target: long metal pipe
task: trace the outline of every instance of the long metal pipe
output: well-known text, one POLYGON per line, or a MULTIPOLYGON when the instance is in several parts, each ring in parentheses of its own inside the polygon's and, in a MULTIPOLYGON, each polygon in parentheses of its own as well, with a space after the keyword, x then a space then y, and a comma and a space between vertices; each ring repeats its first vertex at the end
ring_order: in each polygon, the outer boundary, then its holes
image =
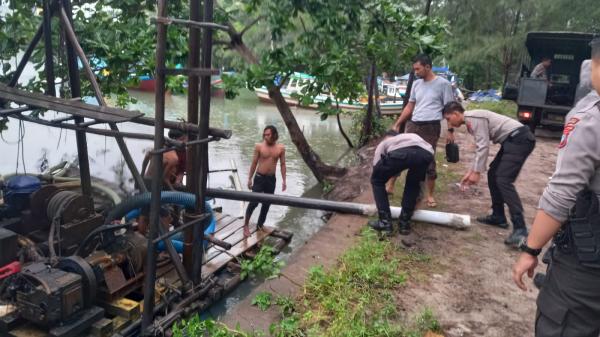
POLYGON ((47 85, 46 90, 46 94, 54 97, 56 96, 55 85, 54 65, 53 58, 52 33, 51 26, 51 21, 52 17, 51 6, 50 0, 44 0, 43 5, 43 24, 44 36, 45 58, 44 70, 45 70, 47 85))
MULTIPOLYGON (((136 139, 147 140, 154 140, 154 136, 150 134, 146 134, 129 132, 117 131, 101 129, 82 127, 75 124, 57 123, 39 118, 32 117, 25 115, 19 114, 17 113, 19 108, 16 109, 16 111, 10 111, 6 112, 11 114, 7 117, 9 117, 25 121, 43 125, 71 130, 78 132, 90 133, 104 136, 117 137, 117 136, 136 139)), ((31 108, 27 108, 26 110, 31 110, 31 108)))
POLYGON ((24 107, 15 108, 5 109, 0 109, 0 117, 10 117, 16 114, 18 114, 22 112, 33 110, 33 108, 26 106, 24 107))
POLYGON ((39 27, 27 48, 24 53, 18 65, 16 70, 8 84, 9 87, 13 87, 17 84, 19 79, 33 52, 35 48, 39 42, 43 34, 43 22, 39 27))
MULTIPOLYGON (((186 165, 187 179, 186 188, 188 192, 194 194, 198 201, 200 188, 199 179, 200 171, 199 166, 198 147, 188 147, 187 152, 187 161, 186 165)), ((199 131, 200 126, 198 125, 199 115, 199 76, 190 74, 188 77, 188 95, 187 99, 188 109, 187 114, 188 122, 197 126, 199 131)), ((200 64, 200 30, 196 27, 189 27, 189 33, 188 46, 189 52, 187 64, 189 68, 197 68, 200 64)), ((195 283, 197 279, 193 277, 193 236, 194 229, 197 225, 188 228, 184 231, 184 251, 183 256, 184 264, 195 283)), ((190 21, 199 21, 201 17, 201 13, 200 0, 189 0, 190 14, 190 21)), ((194 209, 193 213, 189 214, 186 210, 185 219, 186 222, 190 222, 197 218, 198 210, 194 209)), ((200 139, 199 133, 189 134, 190 141, 200 139)))
MULTIPOLYGON (((196 123, 192 124, 192 121, 185 122, 165 121, 165 127, 171 129, 175 129, 192 134, 196 134, 199 132, 199 128, 197 124, 197 116, 196 119, 196 123)), ((230 138, 232 134, 231 130, 220 129, 216 128, 209 128, 209 136, 216 137, 226 139, 230 138)), ((155 119, 148 117, 139 117, 132 120, 132 122, 150 126, 155 126, 155 119)), ((189 96, 189 90, 188 93, 189 96)))
MULTIPOLYGON (((92 190, 91 185, 91 178, 88 153, 86 133, 83 131, 76 131, 76 139, 79 163, 79 167, 81 180, 81 187, 83 195, 91 197, 92 190)), ((76 54, 74 49, 74 45, 68 40, 66 42, 69 80, 72 97, 81 97, 81 86, 76 54)), ((63 0, 62 3, 69 22, 72 27, 72 14, 70 0, 63 0)), ((84 122, 84 117, 75 117, 75 122, 80 123, 84 122)), ((63 29, 67 29, 65 25, 63 25, 63 29)))
MULTIPOLYGON (((163 155, 159 153, 153 155, 154 170, 153 170, 150 224, 147 246, 147 253, 144 286, 144 296, 146 299, 144 303, 142 321, 142 335, 148 335, 154 316, 154 299, 156 275, 156 246, 153 242, 157 235, 159 223, 160 195, 162 187, 163 165, 163 155)), ((165 24, 157 23, 156 65, 155 112, 155 131, 154 150, 161 149, 164 145, 165 90, 165 78, 164 74, 158 70, 165 66, 165 53, 167 33, 165 24)), ((159 0, 157 16, 166 16, 166 0, 159 0)))
MULTIPOLYGON (((252 202, 266 202, 271 204, 329 211, 352 214, 372 216, 377 214, 377 207, 373 204, 365 204, 298 197, 249 192, 207 188, 207 196, 209 197, 252 202)), ((470 228, 470 216, 451 213, 430 211, 426 210, 417 210, 414 214, 412 220, 419 221, 462 229, 470 228)), ((392 216, 396 218, 400 215, 400 207, 391 207, 392 216)))
MULTIPOLYGON (((210 75, 201 76, 200 87, 200 105, 199 138, 207 138, 209 133, 210 106, 211 98, 211 79, 210 75)), ((205 201, 209 167, 208 144, 201 144, 197 153, 200 161, 200 188, 196 200, 196 211, 205 212, 205 201)), ((201 274, 203 251, 202 234, 207 223, 207 221, 201 226, 194 227, 193 262, 193 280, 198 284, 201 280, 201 274)), ((204 29, 202 33, 202 67, 209 70, 212 66, 212 49, 213 29, 204 29)), ((203 22, 213 22, 213 0, 203 0, 203 22)))

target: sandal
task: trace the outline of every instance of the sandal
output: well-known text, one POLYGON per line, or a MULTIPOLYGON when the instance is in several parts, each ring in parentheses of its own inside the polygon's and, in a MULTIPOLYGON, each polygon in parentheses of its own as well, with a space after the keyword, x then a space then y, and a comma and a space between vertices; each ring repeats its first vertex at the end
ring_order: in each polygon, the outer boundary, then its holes
POLYGON ((437 207, 437 202, 434 200, 427 200, 427 202, 426 203, 428 207, 433 208, 437 207))

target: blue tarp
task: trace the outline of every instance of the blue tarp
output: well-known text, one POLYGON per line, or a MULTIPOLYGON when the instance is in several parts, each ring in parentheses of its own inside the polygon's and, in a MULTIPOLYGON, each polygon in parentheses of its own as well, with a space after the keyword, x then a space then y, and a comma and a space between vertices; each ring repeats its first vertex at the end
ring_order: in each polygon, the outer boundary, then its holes
POLYGON ((493 89, 488 89, 490 90, 480 90, 471 94, 468 99, 468 100, 477 102, 492 101, 499 101, 501 100, 501 96, 499 95, 497 90, 493 89))

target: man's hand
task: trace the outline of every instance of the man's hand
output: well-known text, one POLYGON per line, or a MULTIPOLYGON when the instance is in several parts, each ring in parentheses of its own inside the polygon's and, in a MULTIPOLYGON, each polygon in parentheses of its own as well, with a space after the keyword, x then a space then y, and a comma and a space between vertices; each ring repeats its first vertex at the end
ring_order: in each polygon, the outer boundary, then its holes
POLYGON ((446 142, 447 144, 452 143, 456 142, 455 141, 455 137, 454 132, 452 132, 448 131, 446 135, 446 142))
POLYGON ((252 180, 253 179, 248 179, 247 186, 249 190, 251 190, 253 185, 252 180))
POLYGON ((286 189, 286 183, 284 180, 282 183, 282 191, 285 191, 286 189))
POLYGON ((522 279, 524 273, 527 272, 528 278, 533 278, 534 274, 534 271, 538 264, 538 258, 526 253, 521 253, 517 261, 513 267, 512 274, 513 280, 518 287, 524 291, 528 290, 522 279))

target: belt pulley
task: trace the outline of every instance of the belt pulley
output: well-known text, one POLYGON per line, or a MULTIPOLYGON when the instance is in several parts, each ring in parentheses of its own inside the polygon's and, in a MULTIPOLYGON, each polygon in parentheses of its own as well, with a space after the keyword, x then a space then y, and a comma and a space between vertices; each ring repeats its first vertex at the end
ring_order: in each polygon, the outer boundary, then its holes
POLYGON ((60 259, 56 267, 66 272, 74 273, 80 275, 82 279, 84 303, 86 308, 92 305, 97 294, 98 285, 96 275, 91 265, 84 259, 78 256, 71 256, 60 259))

